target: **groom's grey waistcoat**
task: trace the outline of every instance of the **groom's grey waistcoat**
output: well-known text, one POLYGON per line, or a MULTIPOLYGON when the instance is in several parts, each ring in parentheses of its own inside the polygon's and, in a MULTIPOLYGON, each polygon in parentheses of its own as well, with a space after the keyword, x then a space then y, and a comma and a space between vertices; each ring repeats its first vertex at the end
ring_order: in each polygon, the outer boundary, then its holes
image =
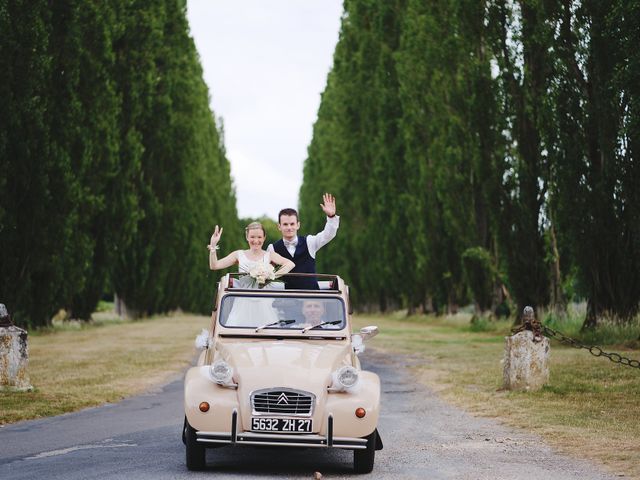
MULTIPOLYGON (((295 266, 290 273, 316 273, 316 263, 314 258, 310 255, 305 236, 298 236, 298 242, 293 257, 289 252, 281 239, 273 244, 274 251, 284 257, 295 262, 295 266)), ((285 275, 284 279, 286 289, 306 289, 315 290, 319 289, 317 279, 313 278, 287 278, 285 275)))

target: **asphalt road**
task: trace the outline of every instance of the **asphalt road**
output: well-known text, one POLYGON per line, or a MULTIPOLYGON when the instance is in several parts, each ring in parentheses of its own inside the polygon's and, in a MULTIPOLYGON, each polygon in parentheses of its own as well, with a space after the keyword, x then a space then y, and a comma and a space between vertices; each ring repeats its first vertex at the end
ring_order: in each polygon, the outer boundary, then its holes
MULTIPOLYGON (((0 428, 0 479, 150 479, 259 478, 263 479, 312 478, 315 471, 321 472, 324 478, 352 478, 352 451, 311 449, 302 450, 240 447, 226 447, 207 451, 208 470, 201 472, 188 472, 185 466, 181 430, 183 418, 182 401, 182 381, 178 379, 159 390, 113 404, 47 419, 18 423, 0 428)), ((592 464, 557 454, 537 437, 502 426, 494 420, 477 418, 444 403, 429 389, 415 384, 405 371, 409 358, 391 359, 368 349, 362 357, 364 367, 380 374, 383 387, 383 410, 379 430, 386 448, 377 452, 374 472, 359 478, 392 479, 480 479, 583 480, 616 478, 604 473, 592 464)))

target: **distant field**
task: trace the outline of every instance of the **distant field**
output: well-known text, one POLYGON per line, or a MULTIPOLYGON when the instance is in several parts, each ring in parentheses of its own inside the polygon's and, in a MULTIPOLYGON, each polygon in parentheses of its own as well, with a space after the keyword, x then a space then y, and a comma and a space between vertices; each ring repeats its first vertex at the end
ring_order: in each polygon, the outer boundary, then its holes
MULTIPOLYGON (((604 358, 597 358, 584 351, 562 346, 553 341, 551 345, 551 376, 549 385, 541 391, 533 393, 518 393, 501 391, 504 336, 509 333, 510 324, 505 322, 482 325, 483 331, 474 331, 468 315, 435 318, 424 316, 409 317, 399 314, 392 315, 358 316, 356 322, 359 327, 370 324, 379 325, 381 333, 371 341, 371 347, 410 355, 415 358, 417 367, 413 367, 417 378, 438 391, 443 398, 479 415, 498 418, 508 424, 539 433, 553 446, 563 451, 594 459, 608 467, 613 472, 640 479, 640 403, 640 369, 616 365, 604 358)), ((631 358, 640 359, 640 350, 611 346, 604 350, 620 352, 631 358)))

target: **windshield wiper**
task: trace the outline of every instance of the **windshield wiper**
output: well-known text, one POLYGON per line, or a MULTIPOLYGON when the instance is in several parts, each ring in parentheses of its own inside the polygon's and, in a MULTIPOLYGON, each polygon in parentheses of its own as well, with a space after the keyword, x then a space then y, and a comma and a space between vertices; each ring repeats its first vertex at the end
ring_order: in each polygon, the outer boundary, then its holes
POLYGON ((271 326, 280 325, 287 325, 295 322, 295 320, 277 320, 279 321, 269 323, 258 327, 255 330, 255 332, 259 332, 261 330, 271 326))
POLYGON ((342 320, 336 320, 332 321, 329 321, 323 322, 317 325, 308 327, 302 329, 302 333, 306 333, 309 330, 317 328, 326 325, 334 325, 342 323, 342 320))

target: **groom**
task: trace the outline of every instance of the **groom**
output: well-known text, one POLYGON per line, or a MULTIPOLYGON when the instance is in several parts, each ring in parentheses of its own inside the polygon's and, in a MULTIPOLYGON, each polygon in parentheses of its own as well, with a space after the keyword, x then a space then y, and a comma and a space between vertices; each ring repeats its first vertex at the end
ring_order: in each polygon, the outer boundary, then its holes
MULTIPOLYGON (((298 236, 297 233, 300 227, 297 210, 290 208, 285 208, 279 212, 278 227, 284 238, 268 246, 268 251, 274 251, 287 259, 294 260, 295 266, 290 273, 316 273, 316 264, 315 259, 317 251, 335 237, 339 226, 339 218, 336 214, 335 198, 326 192, 323 196, 323 203, 320 205, 327 217, 324 229, 316 235, 298 236)), ((319 289, 317 279, 313 277, 288 278, 283 276, 286 289, 308 289, 315 290, 319 289)))

